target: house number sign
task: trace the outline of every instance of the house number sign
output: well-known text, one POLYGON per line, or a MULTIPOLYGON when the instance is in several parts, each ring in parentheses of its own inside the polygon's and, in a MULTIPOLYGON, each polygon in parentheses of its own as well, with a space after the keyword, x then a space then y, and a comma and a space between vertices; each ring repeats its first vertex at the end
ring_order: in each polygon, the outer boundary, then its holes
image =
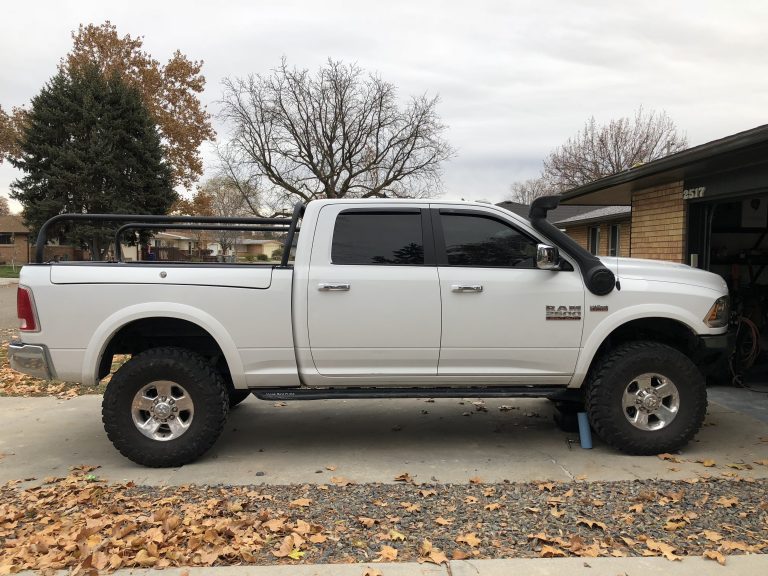
POLYGON ((698 187, 696 188, 692 188, 683 190, 682 194, 682 198, 685 200, 695 199, 704 197, 706 187, 698 187))

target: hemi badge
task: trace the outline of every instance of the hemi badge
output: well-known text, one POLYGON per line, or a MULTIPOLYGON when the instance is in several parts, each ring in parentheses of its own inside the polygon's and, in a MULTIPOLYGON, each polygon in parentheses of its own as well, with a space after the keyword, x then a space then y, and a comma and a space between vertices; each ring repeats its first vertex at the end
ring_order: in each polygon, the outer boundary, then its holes
POLYGON ((590 312, 607 312, 608 310, 608 306, 606 305, 591 305, 590 308, 590 312))

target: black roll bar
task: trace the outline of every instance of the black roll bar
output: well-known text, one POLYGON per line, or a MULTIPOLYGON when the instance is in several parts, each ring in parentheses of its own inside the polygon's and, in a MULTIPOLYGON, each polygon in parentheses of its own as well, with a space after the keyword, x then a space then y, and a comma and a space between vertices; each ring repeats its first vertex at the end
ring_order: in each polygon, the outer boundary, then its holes
MULTIPOLYGON (((299 202, 294 206, 292 218, 234 217, 202 216, 176 216, 154 215, 120 214, 62 214, 52 217, 42 225, 37 236, 35 262, 41 265, 44 261, 44 249, 48 239, 47 235, 50 227, 64 221, 116 222, 125 222, 137 227, 143 224, 220 224, 225 225, 242 224, 247 226, 235 227, 234 229, 250 230, 248 224, 252 227, 268 225, 277 225, 288 226, 281 267, 286 267, 290 250, 298 227, 298 223, 304 211, 304 205, 299 202)), ((215 229, 209 227, 199 226, 203 229, 215 229)))

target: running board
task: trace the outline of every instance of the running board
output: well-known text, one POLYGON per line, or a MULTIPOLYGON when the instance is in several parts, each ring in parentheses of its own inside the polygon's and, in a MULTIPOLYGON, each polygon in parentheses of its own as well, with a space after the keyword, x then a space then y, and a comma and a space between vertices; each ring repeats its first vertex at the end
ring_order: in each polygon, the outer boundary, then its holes
POLYGON ((262 400, 281 401, 300 400, 343 399, 421 398, 545 398, 558 401, 578 401, 581 397, 581 390, 562 387, 537 386, 483 387, 407 388, 325 388, 313 389, 309 388, 289 389, 251 389, 252 394, 262 400))

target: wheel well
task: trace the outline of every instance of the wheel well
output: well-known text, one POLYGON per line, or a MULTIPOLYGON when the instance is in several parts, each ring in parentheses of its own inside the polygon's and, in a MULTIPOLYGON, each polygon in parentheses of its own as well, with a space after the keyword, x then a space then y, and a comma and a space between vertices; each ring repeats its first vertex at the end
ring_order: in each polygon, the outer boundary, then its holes
POLYGON ((220 371, 226 382, 231 383, 231 375, 224 355, 216 340, 204 329, 191 321, 166 317, 153 317, 133 321, 121 327, 112 337, 106 347, 99 364, 98 379, 104 378, 109 372, 115 354, 135 355, 149 349, 166 346, 173 346, 187 349, 201 355, 220 371))
POLYGON ((676 349, 690 358, 697 348, 697 338, 695 332, 689 327, 681 322, 667 318, 653 318, 644 318, 630 321, 614 329, 608 337, 604 340, 595 356, 595 360, 617 346, 627 342, 644 340, 662 343, 676 349))

